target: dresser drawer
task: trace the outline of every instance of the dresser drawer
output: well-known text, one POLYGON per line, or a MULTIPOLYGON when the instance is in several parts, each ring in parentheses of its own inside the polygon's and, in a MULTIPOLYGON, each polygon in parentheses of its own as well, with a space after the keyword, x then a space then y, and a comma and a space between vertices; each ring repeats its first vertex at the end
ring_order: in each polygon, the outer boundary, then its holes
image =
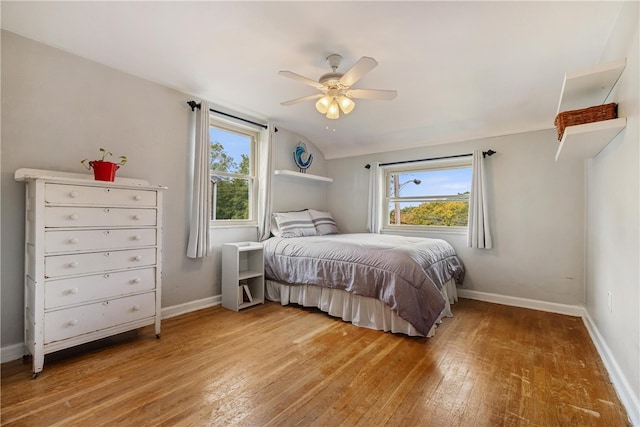
POLYGON ((45 344, 112 327, 154 316, 156 311, 155 292, 136 295, 127 297, 107 300, 100 302, 72 308, 48 312, 44 313, 44 338, 45 344))
POLYGON ((132 189, 111 188, 61 184, 50 184, 45 184, 45 202, 49 204, 82 205, 86 205, 146 207, 155 207, 157 202, 155 191, 132 189))
POLYGON ((95 226, 106 227, 129 226, 152 226, 156 225, 157 217, 155 209, 102 208, 80 207, 49 207, 45 207, 45 227, 82 227, 95 226))
POLYGON ((45 309, 49 309, 78 304, 140 292, 154 290, 156 281, 156 269, 151 268, 132 270, 96 275, 45 281, 45 309))
POLYGON ((156 246, 156 229, 108 229, 106 230, 65 230, 59 231, 49 230, 45 232, 45 253, 49 254, 63 252, 122 249, 145 246, 156 246))
POLYGON ((151 266, 156 264, 156 248, 147 248, 145 249, 137 249, 89 253, 82 253, 66 255, 53 255, 45 257, 45 279, 75 275, 107 272, 115 270, 151 266))

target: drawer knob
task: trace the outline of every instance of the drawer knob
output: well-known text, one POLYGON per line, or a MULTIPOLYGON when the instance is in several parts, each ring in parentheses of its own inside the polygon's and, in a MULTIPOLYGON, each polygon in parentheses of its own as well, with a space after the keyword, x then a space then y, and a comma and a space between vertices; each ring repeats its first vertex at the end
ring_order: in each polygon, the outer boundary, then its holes
POLYGON ((139 306, 141 305, 135 305, 132 307, 133 311, 139 311, 141 307, 139 306))
POLYGON ((69 327, 70 326, 74 326, 78 325, 79 321, 77 319, 73 319, 68 322, 69 327))
POLYGON ((75 288, 72 288, 68 290, 68 293, 71 294, 78 294, 79 290, 76 286, 75 288))
POLYGON ((140 220, 142 218, 140 214, 136 214, 131 217, 135 220, 140 220))
POLYGON ((70 268, 74 268, 78 267, 79 263, 77 261, 73 261, 68 264, 68 265, 70 268))
POLYGON ((137 241, 141 240, 142 236, 141 238, 141 235, 134 235, 132 238, 137 241))
POLYGON ((136 284, 137 284, 141 282, 141 279, 139 278, 135 278, 131 280, 131 283, 136 284))
POLYGON ((138 194, 136 194, 133 198, 135 199, 133 200, 140 201, 142 198, 142 196, 138 194))
POLYGON ((68 218, 72 220, 76 220, 80 217, 78 215, 74 213, 75 214, 70 214, 68 218))
POLYGON ((77 198, 79 195, 80 194, 76 191, 71 191, 69 194, 69 196, 73 198, 77 198))
POLYGON ((69 239, 69 243, 72 244, 77 244, 79 241, 79 239, 74 237, 74 238, 69 239))
POLYGON ((135 256, 131 259, 134 261, 141 261, 142 257, 143 256, 138 255, 136 256, 135 256))

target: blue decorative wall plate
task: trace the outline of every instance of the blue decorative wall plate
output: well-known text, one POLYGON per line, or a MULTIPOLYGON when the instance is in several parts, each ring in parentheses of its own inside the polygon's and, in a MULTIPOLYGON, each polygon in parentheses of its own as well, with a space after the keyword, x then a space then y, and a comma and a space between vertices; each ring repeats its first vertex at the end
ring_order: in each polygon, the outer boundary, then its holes
POLYGON ((306 144, 299 142, 296 147, 295 151, 293 154, 294 160, 296 164, 299 168, 299 171, 302 173, 306 172, 306 169, 309 168, 312 163, 313 159, 313 155, 307 152, 306 144))

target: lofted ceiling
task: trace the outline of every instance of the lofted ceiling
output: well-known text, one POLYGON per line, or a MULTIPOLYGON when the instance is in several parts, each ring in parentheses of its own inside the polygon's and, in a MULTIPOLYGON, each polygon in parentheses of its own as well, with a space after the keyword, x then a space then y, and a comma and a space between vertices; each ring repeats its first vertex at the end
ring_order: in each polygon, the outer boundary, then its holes
POLYGON ((120 70, 176 89, 189 95, 277 125, 307 137, 329 158, 334 158, 552 128, 565 72, 597 64, 622 6, 621 2, 556 2, 552 1, 516 2, 399 1, 311 2, 179 2, 93 2, 0 2, 2 28, 120 70), (315 93, 314 88, 278 75, 279 70, 289 70, 315 80, 331 70, 325 58, 334 52, 343 56, 342 73, 363 56, 374 57, 380 64, 355 84, 354 88, 398 90, 398 97, 391 101, 358 100, 352 113, 330 121, 314 109, 314 100, 283 107, 281 102, 315 93))

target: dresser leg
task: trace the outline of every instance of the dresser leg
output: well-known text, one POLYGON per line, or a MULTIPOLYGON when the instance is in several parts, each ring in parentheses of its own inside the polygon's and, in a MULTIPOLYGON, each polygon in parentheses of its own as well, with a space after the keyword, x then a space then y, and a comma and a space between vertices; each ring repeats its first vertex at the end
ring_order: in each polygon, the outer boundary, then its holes
POLYGON ((156 334, 156 338, 159 339, 160 339, 160 334, 156 334))
POLYGON ((43 369, 44 365, 44 354, 43 352, 36 349, 36 350, 32 356, 32 370, 33 374, 32 378, 35 379, 43 369))
POLYGON ((38 378, 39 374, 40 373, 35 373, 35 371, 32 375, 32 379, 34 380, 38 378))

